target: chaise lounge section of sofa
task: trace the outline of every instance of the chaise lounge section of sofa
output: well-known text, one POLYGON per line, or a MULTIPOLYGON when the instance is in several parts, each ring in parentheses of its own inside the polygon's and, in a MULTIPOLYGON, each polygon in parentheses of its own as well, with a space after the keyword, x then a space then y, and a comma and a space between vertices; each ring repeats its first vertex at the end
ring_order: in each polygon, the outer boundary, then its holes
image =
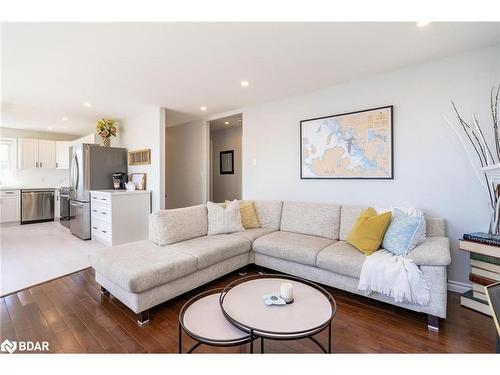
MULTIPOLYGON (((96 272, 96 279, 103 293, 111 293, 138 315, 138 323, 142 325, 149 320, 149 309, 206 283, 251 264, 300 277, 349 292, 361 294, 357 289, 360 273, 365 256, 345 241, 355 219, 366 207, 313 203, 270 201, 253 201, 262 227, 229 234, 208 235, 207 209, 205 205, 154 212, 150 217, 150 240, 136 242, 105 249, 91 256, 91 264, 96 272)), ((372 292, 368 297, 429 315, 429 329, 438 330, 438 318, 446 318, 447 292, 447 265, 451 263, 445 220, 436 218, 427 218, 427 239, 406 256, 419 265, 432 295, 427 306, 396 302, 387 296, 372 292)))

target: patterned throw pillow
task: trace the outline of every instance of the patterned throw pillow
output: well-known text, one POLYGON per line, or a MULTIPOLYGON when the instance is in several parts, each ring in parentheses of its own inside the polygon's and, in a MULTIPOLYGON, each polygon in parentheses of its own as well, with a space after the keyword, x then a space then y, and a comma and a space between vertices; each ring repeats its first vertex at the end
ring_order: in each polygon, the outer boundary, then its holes
POLYGON ((394 209, 392 220, 385 234, 382 247, 396 255, 405 255, 412 250, 418 245, 425 240, 425 233, 426 227, 425 218, 422 216, 417 216, 409 215, 397 209, 394 209))
MULTIPOLYGON (((413 216, 420 217, 424 218, 424 214, 422 210, 418 208, 412 207, 404 207, 398 206, 400 207, 393 207, 385 208, 375 207, 375 209, 379 214, 384 212, 391 211, 391 213, 394 213, 394 210, 398 210, 409 216, 413 216)), ((420 242, 424 241, 427 235, 426 232, 427 228, 426 227, 426 223, 425 218, 423 223, 425 227, 421 237, 421 241, 420 242)))
MULTIPOLYGON (((241 220, 242 224, 245 229, 251 229, 260 228, 261 226, 255 207, 254 202, 246 202, 240 201, 239 206, 240 204, 240 210, 241 220)), ((231 202, 229 201, 225 200, 225 205, 231 202)))
POLYGON ((222 234, 231 233, 244 230, 241 222, 240 209, 238 201, 234 200, 223 207, 222 205, 211 202, 207 202, 208 218, 208 235, 222 234))

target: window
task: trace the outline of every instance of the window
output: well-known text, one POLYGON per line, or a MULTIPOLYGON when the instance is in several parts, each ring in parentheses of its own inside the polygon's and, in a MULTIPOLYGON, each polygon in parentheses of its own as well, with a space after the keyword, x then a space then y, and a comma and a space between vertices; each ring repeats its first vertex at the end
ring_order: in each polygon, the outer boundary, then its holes
POLYGON ((3 184, 14 181, 14 176, 16 165, 15 151, 16 145, 16 140, 8 138, 0 138, 0 184, 3 184))

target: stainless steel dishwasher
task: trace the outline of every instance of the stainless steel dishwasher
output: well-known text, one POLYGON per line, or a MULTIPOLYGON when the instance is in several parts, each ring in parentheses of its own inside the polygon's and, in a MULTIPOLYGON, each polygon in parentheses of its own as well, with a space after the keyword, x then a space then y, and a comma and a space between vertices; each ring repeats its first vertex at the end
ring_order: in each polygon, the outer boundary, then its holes
POLYGON ((49 221, 54 221, 54 201, 55 193, 54 189, 21 189, 21 224, 49 221))

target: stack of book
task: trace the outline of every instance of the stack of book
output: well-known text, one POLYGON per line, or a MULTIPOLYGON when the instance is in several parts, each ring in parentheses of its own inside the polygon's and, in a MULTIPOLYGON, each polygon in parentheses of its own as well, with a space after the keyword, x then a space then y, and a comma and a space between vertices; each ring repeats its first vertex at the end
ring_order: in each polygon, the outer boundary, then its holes
POLYGON ((468 234, 464 234, 463 238, 459 243, 459 249, 470 252, 471 272, 468 279, 472 282, 472 289, 461 296, 461 304, 467 307, 491 316, 492 312, 489 307, 484 288, 486 286, 500 281, 500 237, 493 236, 483 233, 472 233, 468 234))

